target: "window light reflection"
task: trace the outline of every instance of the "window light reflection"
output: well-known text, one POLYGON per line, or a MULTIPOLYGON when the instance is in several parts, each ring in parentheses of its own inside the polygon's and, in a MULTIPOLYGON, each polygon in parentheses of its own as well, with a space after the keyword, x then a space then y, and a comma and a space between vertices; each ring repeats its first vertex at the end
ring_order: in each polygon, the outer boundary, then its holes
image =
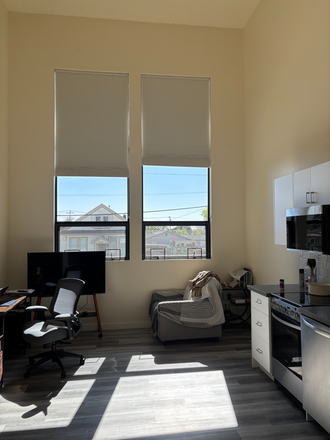
POLYGON ((198 362, 166 363, 156 363, 154 355, 133 355, 127 367, 126 372, 150 371, 161 370, 186 369, 207 368, 207 366, 198 362))
POLYGON ((192 432, 200 433, 202 439, 204 433, 210 430, 218 430, 238 427, 237 421, 223 372, 219 371, 208 371, 206 372, 197 372, 132 376, 120 378, 93 438, 95 440, 106 438, 110 440, 120 439, 133 439, 177 435, 192 432))
MULTIPOLYGON (((24 390, 22 390, 22 398, 18 399, 16 394, 15 402, 6 402, 6 415, 5 420, 1 420, 0 425, 1 432, 8 432, 12 431, 17 432, 41 429, 42 430, 55 428, 66 427, 70 425, 80 407, 94 384, 95 380, 82 380, 68 381, 58 393, 54 392, 49 392, 45 386, 45 395, 40 397, 37 404, 24 404, 26 397, 24 390), (70 397, 70 405, 63 404, 69 400, 67 399, 68 394, 70 397), (20 404, 16 403, 20 400, 20 404)), ((4 396, 0 396, 0 401, 7 400, 4 396)))
MULTIPOLYGON (((84 365, 79 367, 74 374, 74 376, 86 375, 90 375, 97 374, 97 373, 106 359, 105 357, 101 357, 97 358, 87 358, 84 365)), ((114 359, 113 362, 116 366, 116 362, 114 359)), ((109 368, 111 369, 110 365, 109 368)))

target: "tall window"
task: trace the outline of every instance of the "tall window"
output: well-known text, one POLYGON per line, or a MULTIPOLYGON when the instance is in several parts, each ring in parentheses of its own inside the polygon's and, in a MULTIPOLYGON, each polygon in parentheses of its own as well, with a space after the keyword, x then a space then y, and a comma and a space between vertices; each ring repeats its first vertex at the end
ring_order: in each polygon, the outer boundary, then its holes
POLYGON ((179 77, 142 75, 142 126, 143 200, 143 259, 183 259, 210 258, 210 192, 209 188, 210 176, 210 80, 206 78, 179 77))
POLYGON ((111 260, 129 259, 128 175, 129 176, 128 125, 128 75, 124 74, 66 71, 55 71, 55 143, 56 205, 55 250, 60 251, 78 250, 83 251, 92 251, 105 250, 107 258, 111 260))

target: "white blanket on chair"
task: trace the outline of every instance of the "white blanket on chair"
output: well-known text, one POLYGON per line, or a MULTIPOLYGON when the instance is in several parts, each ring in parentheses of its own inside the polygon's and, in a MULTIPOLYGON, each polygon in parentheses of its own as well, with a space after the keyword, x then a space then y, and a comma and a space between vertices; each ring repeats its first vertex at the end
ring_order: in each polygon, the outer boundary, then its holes
POLYGON ((179 301, 163 301, 158 304, 157 308, 158 314, 166 317, 171 320, 183 325, 191 327, 209 327, 222 324, 225 322, 225 317, 220 296, 222 289, 220 284, 217 279, 213 278, 202 288, 202 293, 200 297, 191 298, 191 292, 189 292, 189 286, 186 288, 183 299, 179 301))

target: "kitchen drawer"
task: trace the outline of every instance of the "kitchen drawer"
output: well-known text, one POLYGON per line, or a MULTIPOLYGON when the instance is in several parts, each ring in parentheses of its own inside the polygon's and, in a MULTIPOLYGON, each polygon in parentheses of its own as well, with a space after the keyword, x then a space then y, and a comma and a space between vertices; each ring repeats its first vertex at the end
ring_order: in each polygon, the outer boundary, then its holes
POLYGON ((251 307, 267 315, 269 315, 269 298, 268 298, 253 291, 251 291, 251 307))
POLYGON ((271 373, 270 350, 269 344, 268 344, 262 339, 252 332, 252 357, 269 373, 271 373))
POLYGON ((251 331, 256 335, 262 339, 267 343, 269 344, 270 335, 270 331, 269 316, 253 308, 252 307, 251 314, 251 331))

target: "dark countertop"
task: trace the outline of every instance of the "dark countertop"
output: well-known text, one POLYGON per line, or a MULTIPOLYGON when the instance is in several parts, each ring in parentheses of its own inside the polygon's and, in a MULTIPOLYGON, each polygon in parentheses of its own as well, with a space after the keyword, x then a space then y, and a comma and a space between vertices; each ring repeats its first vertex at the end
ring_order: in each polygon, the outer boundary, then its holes
POLYGON ((330 327, 330 306, 324 305, 321 306, 305 307, 299 309, 301 315, 303 315, 323 324, 330 327))
MULTIPOLYGON (((278 283, 277 285, 248 285, 247 287, 251 290, 262 295, 268 297, 272 295, 270 294, 273 294, 281 296, 282 291, 281 293, 278 283)), ((285 284, 284 292, 287 293, 292 293, 290 292, 298 293, 296 292, 303 293, 306 291, 304 287, 300 287, 299 284, 285 284)))

